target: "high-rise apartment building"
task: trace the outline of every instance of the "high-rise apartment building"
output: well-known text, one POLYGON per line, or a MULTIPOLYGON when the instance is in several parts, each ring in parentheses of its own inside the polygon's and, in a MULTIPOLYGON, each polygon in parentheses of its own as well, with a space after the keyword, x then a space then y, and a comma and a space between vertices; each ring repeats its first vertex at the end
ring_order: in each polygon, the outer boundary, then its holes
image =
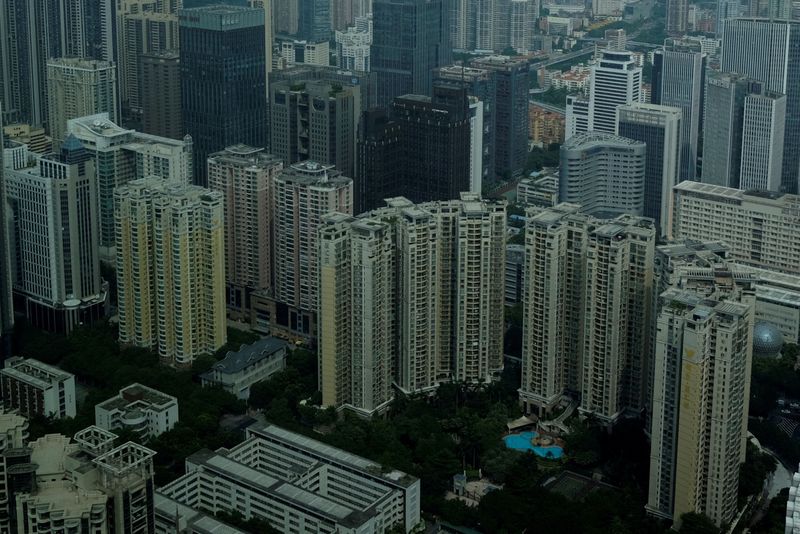
POLYGON ((618 131, 620 136, 642 142, 646 144, 643 215, 654 220, 659 231, 659 237, 669 234, 667 226, 671 213, 672 187, 679 182, 679 166, 681 150, 681 129, 682 113, 680 108, 651 104, 637 103, 618 107, 618 131))
POLYGON ((685 289, 671 288, 661 294, 655 339, 650 483, 647 508, 652 514, 675 520, 676 525, 684 513, 693 512, 705 514, 718 525, 729 523, 736 514, 739 470, 745 458, 754 307, 753 292, 723 268, 702 273, 689 272, 699 280, 684 280, 685 289))
POLYGON ((48 121, 50 135, 57 144, 66 138, 67 120, 105 112, 115 122, 119 116, 119 109, 116 66, 112 63, 104 61, 63 58, 48 60, 47 69, 48 121))
POLYGON ((452 50, 450 42, 448 17, 449 5, 441 0, 374 0, 373 5, 373 40, 370 54, 372 71, 376 73, 378 92, 377 105, 386 109, 396 97, 407 94, 430 95, 433 69, 452 64, 452 50))
POLYGON ((548 412, 558 403, 565 391, 581 395, 580 411, 592 414, 609 425, 626 412, 637 412, 644 408, 646 381, 648 374, 647 349, 649 345, 654 246, 656 233, 651 220, 627 215, 608 220, 596 219, 580 212, 580 205, 562 204, 545 210, 531 208, 527 222, 523 317, 522 380, 520 399, 526 411, 548 412))
POLYGON ((233 144, 242 143, 258 147, 268 146, 267 131, 268 126, 264 10, 226 5, 213 5, 180 10, 180 44, 181 102, 184 130, 195 140, 194 154, 195 182, 201 186, 207 183, 205 162, 210 154, 233 144))
POLYGON ((734 188, 738 188, 741 162, 744 104, 751 82, 748 78, 732 73, 710 72, 707 78, 705 92, 703 140, 704 151, 703 155, 701 181, 705 183, 734 188))
POLYGON ((191 137, 177 140, 145 134, 121 127, 110 120, 107 112, 70 120, 67 124, 67 131, 78 139, 93 157, 98 200, 100 226, 99 241, 101 260, 114 262, 113 248, 115 243, 114 215, 114 189, 133 179, 151 177, 157 177, 169 183, 180 184, 190 184, 193 174, 193 162, 192 157, 193 145, 191 137))
POLYGON ((781 191, 797 194, 800 177, 800 51, 800 23, 793 21, 776 21, 765 19, 733 19, 726 22, 721 61, 721 71, 726 72, 737 73, 763 83, 767 91, 786 95, 786 113, 783 158, 781 178, 781 191))
MULTIPOLYGON (((525 59, 503 56, 489 56, 473 60, 471 64, 475 68, 495 72, 493 103, 494 107, 494 136, 495 144, 494 157, 495 171, 497 175, 511 174, 516 175, 520 174, 527 160, 528 148, 529 124, 527 119, 529 80, 529 66, 525 59)), ((482 95, 474 95, 480 99, 482 95)))
POLYGON ((786 96, 779 94, 758 90, 747 95, 744 100, 742 135, 741 169, 739 179, 739 188, 746 189, 777 191, 781 190, 781 178, 785 131, 786 111, 786 96))
POLYGON ((181 111, 180 67, 180 55, 175 49, 153 54, 142 55, 140 59, 141 69, 140 79, 141 83, 140 103, 142 116, 142 131, 154 135, 175 139, 181 139, 184 135, 181 111))
POLYGON ((355 84, 343 84, 326 80, 309 80, 301 82, 285 80, 270 84, 270 132, 272 153, 283 160, 287 165, 309 159, 323 164, 332 165, 347 176, 353 176, 355 171, 356 141, 358 121, 361 114, 361 102, 360 87, 355 84))
POLYGON ((324 215, 331 212, 353 214, 353 184, 350 178, 346 177, 329 165, 308 161, 286 167, 281 174, 274 179, 272 193, 274 293, 275 308, 271 315, 272 327, 310 338, 316 336, 315 319, 318 307, 319 276, 317 234, 324 215))
POLYGON ((561 147, 560 160, 559 201, 579 204, 585 212, 596 217, 607 218, 622 214, 642 215, 645 201, 646 155, 647 147, 643 141, 630 139, 606 133, 583 133, 568 139, 561 147))
POLYGON ((575 97, 567 98, 567 114, 566 137, 585 132, 597 132, 616 133, 616 124, 617 106, 643 102, 642 81, 642 69, 636 63, 630 51, 603 50, 600 60, 592 67, 589 101, 575 97))
POLYGON ((532 44, 532 38, 535 22, 538 17, 538 12, 533 11, 539 6, 535 0, 511 0, 510 5, 509 32, 509 46, 514 49, 517 53, 526 54, 529 50, 532 44))
POLYGON ((796 232, 798 210, 800 206, 800 198, 796 195, 755 191, 746 191, 695 182, 683 182, 674 188, 672 231, 674 239, 689 239, 699 241, 718 241, 727 243, 730 247, 730 254, 733 259, 763 268, 791 273, 800 273, 800 233, 796 232))
POLYGON ((653 63, 653 74, 651 100, 653 104, 676 107, 682 110, 680 170, 679 177, 680 181, 696 179, 700 132, 703 114, 703 94, 705 86, 706 58, 698 46, 691 46, 668 39, 663 50, 655 51, 653 63))
POLYGON ((677 34, 682 35, 687 31, 688 21, 688 0, 668 0, 666 8, 666 30, 668 34, 677 34))
POLYGON ((228 309, 233 312, 244 312, 250 309, 250 293, 255 290, 262 290, 271 288, 271 211, 272 207, 271 190, 273 180, 284 169, 280 159, 265 153, 262 148, 255 148, 244 145, 233 145, 220 152, 212 154, 208 160, 209 188, 222 193, 224 204, 225 230, 225 251, 228 309))
POLYGON ((118 296, 119 333, 120 343, 157 349, 162 363, 187 368, 198 355, 215 353, 226 341, 224 223, 223 197, 221 193, 196 186, 165 184, 163 180, 151 177, 132 181, 115 189, 116 264, 118 296))
POLYGON ((126 112, 134 115, 142 113, 145 86, 142 78, 143 56, 177 49, 179 45, 178 31, 179 27, 176 2, 165 2, 161 0, 118 0, 118 7, 116 13, 116 33, 118 56, 117 65, 120 83, 119 91, 121 103, 126 112))
POLYGON ((505 276, 504 201, 482 201, 477 194, 463 193, 460 200, 415 204, 402 197, 387 200, 388 206, 354 218, 341 214, 329 214, 320 232, 320 256, 319 341, 321 360, 320 384, 325 405, 346 407, 368 415, 385 409, 392 398, 391 382, 406 392, 430 391, 443 381, 488 382, 502 369, 504 280, 505 276))
POLYGON ((32 325, 51 331, 68 333, 81 324, 88 324, 104 316, 106 311, 107 286, 101 281, 98 249, 99 237, 97 191, 93 162, 90 154, 74 136, 69 136, 57 153, 46 155, 39 159, 34 166, 16 170, 5 169, 5 185, 14 223, 8 227, 12 244, 11 261, 14 274, 14 290, 19 309, 24 311, 32 325))

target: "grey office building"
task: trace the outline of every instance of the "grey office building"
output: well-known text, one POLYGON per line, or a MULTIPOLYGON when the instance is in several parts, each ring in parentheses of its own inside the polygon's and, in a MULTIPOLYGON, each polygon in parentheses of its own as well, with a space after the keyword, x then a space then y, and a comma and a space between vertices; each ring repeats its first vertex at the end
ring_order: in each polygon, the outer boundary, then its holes
POLYGON ((395 97, 407 94, 429 95, 431 91, 433 69, 452 64, 452 51, 449 35, 449 3, 443 0, 374 0, 373 5, 373 40, 370 53, 372 71, 376 73, 378 90, 378 106, 388 108, 395 97))
POLYGON ((649 104, 638 103, 618 108, 618 130, 620 136, 646 143, 645 179, 643 216, 656 220, 660 236, 668 234, 665 225, 669 218, 672 187, 678 183, 682 112, 679 108, 649 104))
POLYGON ((721 71, 726 72, 734 72, 765 83, 765 90, 786 95, 786 113, 784 145, 781 179, 781 189, 785 192, 797 194, 800 166, 800 23, 793 21, 772 21, 764 19, 735 19, 726 21, 721 60, 721 71))
POLYGON ((212 153, 234 144, 242 143, 258 147, 266 146, 268 121, 266 87, 264 10, 226 5, 216 5, 179 11, 180 29, 180 45, 181 101, 184 130, 194 139, 194 158, 195 180, 198 185, 207 185, 206 159, 212 153))
POLYGON ((735 188, 739 188, 739 179, 741 159, 742 133, 745 100, 750 82, 749 78, 733 73, 725 73, 711 72, 707 78, 705 93, 705 115, 703 133, 703 153, 701 182, 735 188))
POLYGON ((473 67, 495 72, 494 117, 495 133, 495 170, 497 175, 510 174, 519 175, 523 169, 528 155, 529 122, 528 117, 529 65, 526 59, 503 56, 490 56, 477 59, 472 62, 473 67))
POLYGON ((680 163, 680 180, 695 180, 697 175, 698 149, 702 118, 703 96, 706 57, 700 50, 674 44, 668 39, 663 50, 656 51, 654 57, 651 102, 655 104, 678 107, 683 113, 681 156, 680 163))
POLYGON ((599 218, 612 218, 620 214, 642 215, 644 206, 646 151, 646 143, 610 134, 598 132, 576 134, 562 145, 560 155, 559 202, 567 202, 580 205, 585 213, 599 218))

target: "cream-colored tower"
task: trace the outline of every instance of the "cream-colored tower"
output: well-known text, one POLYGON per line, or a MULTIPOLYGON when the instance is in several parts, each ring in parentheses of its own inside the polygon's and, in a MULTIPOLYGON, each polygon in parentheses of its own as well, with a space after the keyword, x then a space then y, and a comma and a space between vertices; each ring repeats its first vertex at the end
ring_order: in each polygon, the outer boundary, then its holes
POLYGON ((242 145, 234 145, 210 156, 208 160, 208 177, 209 189, 221 192, 224 200, 226 274, 228 287, 226 300, 230 312, 240 314, 249 310, 249 297, 253 290, 267 289, 271 287, 271 245, 270 234, 272 182, 283 168, 283 162, 260 149, 242 145))
POLYGON ((213 353, 226 342, 223 201, 221 193, 194 186, 165 186, 161 180, 141 179, 117 189, 115 216, 117 235, 118 300, 120 311, 120 341, 127 343, 157 346, 162 363, 182 367, 188 367, 198 355, 213 353), (148 268, 151 276, 142 275, 148 268))

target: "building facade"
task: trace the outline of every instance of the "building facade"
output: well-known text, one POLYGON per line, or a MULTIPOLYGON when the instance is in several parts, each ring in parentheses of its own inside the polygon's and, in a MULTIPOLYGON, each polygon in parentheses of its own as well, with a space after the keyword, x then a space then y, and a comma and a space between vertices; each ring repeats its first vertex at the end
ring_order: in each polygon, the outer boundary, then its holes
POLYGON ((71 58, 48 59, 47 70, 48 122, 49 132, 55 143, 59 143, 65 139, 67 130, 67 120, 99 113, 108 113, 111 120, 116 121, 119 117, 119 108, 116 66, 111 62, 71 58))
POLYGON ((194 155, 195 183, 203 186, 207 184, 206 159, 212 153, 234 144, 241 143, 263 148, 268 145, 267 133, 268 119, 266 95, 266 67, 264 10, 226 5, 215 5, 181 10, 179 14, 180 26, 180 56, 181 101, 184 131, 194 139, 194 155))
POLYGON ((181 111, 180 65, 180 54, 174 50, 169 50, 141 56, 141 95, 142 131, 149 134, 174 139, 182 139, 184 134, 181 111))
POLYGON ((646 143, 643 216, 654 219, 659 230, 659 236, 668 235, 668 230, 665 226, 670 219, 672 195, 672 187, 680 181, 679 175, 681 158, 682 112, 680 108, 637 103, 627 106, 619 106, 618 111, 618 130, 620 136, 646 143))
POLYGON ((741 169, 739 179, 739 188, 747 190, 758 190, 779 191, 781 187, 781 177, 785 132, 786 110, 786 95, 767 92, 759 89, 745 96, 742 130, 742 138, 741 169))
POLYGON ((57 419, 76 416, 76 396, 74 375, 33 359, 24 359, 20 357, 6 359, 4 367, 0 372, 0 389, 2 393, 4 410, 17 410, 26 417, 51 417, 57 419))
POLYGON ((222 194, 195 186, 167 185, 155 177, 132 181, 115 190, 116 261, 118 296, 119 337, 120 343, 157 349, 162 363, 187 368, 198 355, 215 353, 226 341, 224 230, 224 211, 222 194))
POLYGON ((567 140, 560 150, 559 201, 580 204, 585 212, 591 215, 610 218, 620 214, 642 215, 645 203, 646 175, 646 146, 644 142, 605 133, 585 133, 574 136, 567 140))
POLYGON ((208 177, 210 189, 221 193, 224 200, 225 234, 225 252, 227 291, 226 300, 229 312, 246 314, 250 308, 250 294, 254 291, 268 289, 272 287, 271 237, 272 201, 271 190, 273 181, 284 168, 280 159, 265 153, 262 148, 255 148, 244 145, 234 145, 209 156, 208 163, 208 177))
POLYGON ((211 386, 219 386, 242 400, 248 400, 250 393, 250 387, 259 382, 267 380, 274 374, 285 369, 288 346, 286 342, 273 337, 261 338, 251 345, 242 345, 239 351, 229 351, 223 359, 214 364, 210 370, 200 375, 201 383, 204 387, 211 386))
POLYGON ((134 383, 121 389, 118 395, 95 405, 95 425, 107 431, 128 430, 143 439, 153 438, 172 429, 179 422, 179 406, 176 398, 138 383, 134 383))
POLYGON ((701 181, 710 184, 738 188, 741 169, 741 162, 744 104, 751 82, 748 78, 732 73, 709 72, 706 82, 705 113, 703 135, 703 144, 704 148, 701 181))

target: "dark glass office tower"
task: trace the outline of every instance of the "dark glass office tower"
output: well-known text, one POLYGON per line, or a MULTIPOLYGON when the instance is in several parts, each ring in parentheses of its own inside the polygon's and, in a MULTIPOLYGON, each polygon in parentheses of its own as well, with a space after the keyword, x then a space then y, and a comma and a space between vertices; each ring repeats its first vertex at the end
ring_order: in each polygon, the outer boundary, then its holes
POLYGON ((267 146, 267 111, 266 88, 264 10, 222 5, 180 10, 180 41, 181 105, 184 129, 194 139, 194 157, 195 183, 205 186, 207 182, 206 162, 208 155, 231 145, 241 143, 258 147, 267 146))
POLYGON ((470 191, 470 168, 471 130, 469 104, 466 89, 451 85, 437 84, 433 89, 433 97, 418 95, 406 95, 396 98, 392 105, 390 116, 400 127, 400 163, 401 171, 400 188, 404 196, 416 203, 429 201, 458 199, 461 192, 470 191))
POLYGON ((400 128, 398 123, 390 120, 386 111, 381 109, 364 112, 359 125, 357 143, 357 162, 354 180, 354 213, 362 213, 385 205, 384 199, 403 195, 401 184, 401 160, 400 128))
POLYGON ((319 42, 330 41, 332 36, 331 15, 330 8, 331 4, 330 0, 299 0, 299 8, 298 27, 297 38, 311 42, 319 42))
POLYGON ((449 4, 444 0, 373 0, 373 40, 371 48, 371 70, 376 73, 378 93, 378 107, 388 108, 394 98, 407 94, 430 95, 433 69, 452 64, 452 50, 449 37, 449 4))

